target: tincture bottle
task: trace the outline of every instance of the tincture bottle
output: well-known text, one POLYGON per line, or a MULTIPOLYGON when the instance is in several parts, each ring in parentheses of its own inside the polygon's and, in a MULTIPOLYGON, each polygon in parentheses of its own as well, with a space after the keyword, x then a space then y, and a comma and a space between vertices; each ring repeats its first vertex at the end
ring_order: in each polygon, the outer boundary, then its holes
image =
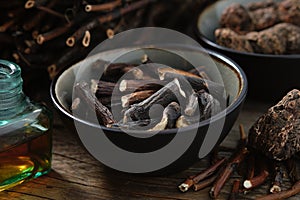
POLYGON ((23 182, 40 176, 49 172, 51 167, 52 135, 52 114, 46 107, 33 102, 23 93, 22 86, 23 81, 21 75, 21 70, 19 66, 11 62, 3 60, 0 60, 0 192, 23 182))

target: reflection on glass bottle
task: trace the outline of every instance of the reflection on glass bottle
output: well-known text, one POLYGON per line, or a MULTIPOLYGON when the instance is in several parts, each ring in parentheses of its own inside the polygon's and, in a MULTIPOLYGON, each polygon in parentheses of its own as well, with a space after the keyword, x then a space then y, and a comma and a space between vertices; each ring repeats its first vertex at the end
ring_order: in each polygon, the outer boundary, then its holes
POLYGON ((4 60, 0 60, 0 191, 4 190, 30 179, 38 177, 49 172, 51 165, 52 137, 52 114, 46 107, 30 101, 23 93, 22 86, 21 70, 19 66, 13 63, 4 60))

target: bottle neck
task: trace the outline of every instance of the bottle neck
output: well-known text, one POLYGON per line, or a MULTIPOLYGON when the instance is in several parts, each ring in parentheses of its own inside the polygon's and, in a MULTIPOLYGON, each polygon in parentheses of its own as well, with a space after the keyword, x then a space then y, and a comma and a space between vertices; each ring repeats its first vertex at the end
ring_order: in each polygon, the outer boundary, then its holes
POLYGON ((11 62, 3 60, 0 60, 0 120, 12 118, 25 109, 27 102, 26 97, 23 92, 22 88, 23 84, 23 81, 21 77, 21 70, 19 66, 11 62))

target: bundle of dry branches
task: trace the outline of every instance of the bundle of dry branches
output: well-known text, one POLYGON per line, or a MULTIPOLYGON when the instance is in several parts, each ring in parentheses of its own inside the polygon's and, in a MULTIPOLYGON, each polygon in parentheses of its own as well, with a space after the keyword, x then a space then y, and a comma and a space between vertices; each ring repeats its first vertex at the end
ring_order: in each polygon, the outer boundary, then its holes
POLYGON ((28 0, 26 1, 14 0, 0 3, 0 45, 1 52, 0 58, 13 61, 21 65, 25 71, 27 70, 39 68, 47 69, 51 78, 55 76, 60 69, 77 61, 82 58, 96 45, 105 39, 113 37, 114 34, 127 29, 141 26, 146 7, 156 0, 92 0, 88 1, 82 0, 67 1, 49 0, 28 0))

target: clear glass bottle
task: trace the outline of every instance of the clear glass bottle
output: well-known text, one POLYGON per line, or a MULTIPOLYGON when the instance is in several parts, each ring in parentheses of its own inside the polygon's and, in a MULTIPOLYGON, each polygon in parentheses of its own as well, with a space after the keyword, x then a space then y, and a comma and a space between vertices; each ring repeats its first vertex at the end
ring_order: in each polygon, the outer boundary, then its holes
POLYGON ((52 141, 52 114, 46 107, 30 101, 29 98, 24 95, 22 88, 21 70, 19 66, 11 62, 3 60, 0 60, 0 191, 7 189, 23 182, 40 176, 49 172, 51 165, 52 141))

